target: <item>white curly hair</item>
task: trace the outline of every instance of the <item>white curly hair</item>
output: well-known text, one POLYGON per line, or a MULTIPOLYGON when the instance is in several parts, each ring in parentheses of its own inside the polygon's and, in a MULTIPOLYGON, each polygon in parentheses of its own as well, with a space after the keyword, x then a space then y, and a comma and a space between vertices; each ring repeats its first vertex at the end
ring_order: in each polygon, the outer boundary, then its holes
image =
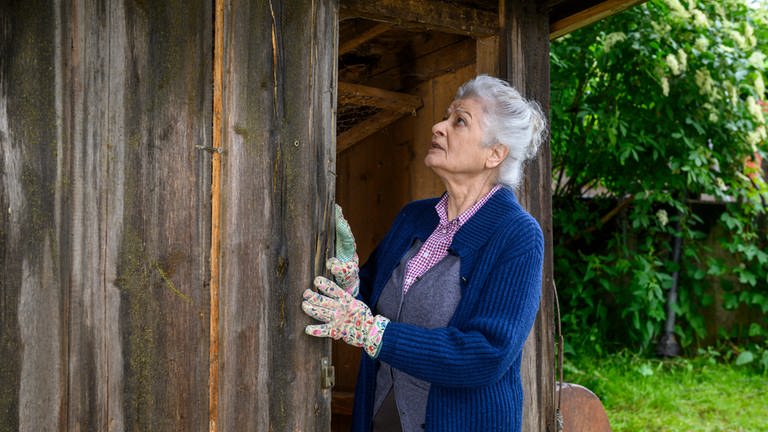
POLYGON ((541 144, 546 138, 546 116, 537 102, 523 98, 518 91, 504 80, 486 75, 479 75, 465 83, 458 89, 454 100, 475 99, 480 102, 484 112, 484 136, 483 145, 490 146, 500 143, 509 148, 509 154, 501 165, 498 182, 517 190, 521 180, 525 161, 535 157, 541 144))

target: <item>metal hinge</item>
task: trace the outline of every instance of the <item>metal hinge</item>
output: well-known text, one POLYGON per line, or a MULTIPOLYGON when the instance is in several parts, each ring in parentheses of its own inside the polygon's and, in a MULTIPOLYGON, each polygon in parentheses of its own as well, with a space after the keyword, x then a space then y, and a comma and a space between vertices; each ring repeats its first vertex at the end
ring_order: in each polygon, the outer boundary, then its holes
POLYGON ((321 358, 320 376, 321 374, 321 387, 324 389, 328 389, 332 388, 335 384, 335 370, 329 359, 326 357, 321 358))

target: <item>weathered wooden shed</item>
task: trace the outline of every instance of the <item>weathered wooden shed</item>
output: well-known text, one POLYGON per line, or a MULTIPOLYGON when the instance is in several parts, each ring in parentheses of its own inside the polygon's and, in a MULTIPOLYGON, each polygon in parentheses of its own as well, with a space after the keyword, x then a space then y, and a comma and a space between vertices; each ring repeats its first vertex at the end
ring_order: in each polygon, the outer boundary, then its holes
MULTIPOLYGON (((440 118, 459 84, 480 71, 501 76, 548 108, 550 39, 630 6, 639 0, 380 0, 184 0, 4 0, 0 2, 0 414, 0 431, 127 430, 208 431, 329 431, 344 428, 359 352, 304 336, 299 298, 332 250, 331 220, 334 197, 345 209, 365 257, 403 203, 442 192, 439 182, 421 165, 432 124, 440 118)), ((554 431, 552 259, 548 247, 541 310, 524 355, 527 431, 554 431)), ((539 220, 551 246, 550 159, 547 145, 529 167, 521 200, 539 220)))

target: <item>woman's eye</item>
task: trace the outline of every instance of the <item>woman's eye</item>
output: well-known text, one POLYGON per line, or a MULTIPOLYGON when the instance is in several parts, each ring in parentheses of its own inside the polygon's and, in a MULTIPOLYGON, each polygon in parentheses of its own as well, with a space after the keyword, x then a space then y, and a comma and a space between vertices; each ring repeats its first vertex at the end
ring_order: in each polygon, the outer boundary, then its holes
POLYGON ((456 124, 460 126, 464 126, 466 125, 466 121, 461 117, 458 117, 455 122, 456 124))

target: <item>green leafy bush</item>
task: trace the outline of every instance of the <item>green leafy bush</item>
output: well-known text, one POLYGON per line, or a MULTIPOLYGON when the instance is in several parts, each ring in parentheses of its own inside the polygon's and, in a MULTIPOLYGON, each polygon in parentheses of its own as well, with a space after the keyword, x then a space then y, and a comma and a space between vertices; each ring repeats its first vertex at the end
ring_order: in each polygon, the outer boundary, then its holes
POLYGON ((624 346, 649 348, 657 341, 666 318, 667 294, 678 274, 675 335, 684 347, 691 347, 712 332, 701 311, 707 308, 739 309, 756 318, 747 325, 719 329, 718 337, 743 344, 760 343, 768 334, 768 224, 766 220, 768 191, 761 162, 768 151, 768 137, 763 107, 768 36, 768 3, 730 0, 711 2, 650 1, 552 43, 552 134, 555 242, 555 274, 563 309, 563 324, 571 349, 601 350, 624 346), (674 259, 673 244, 678 237, 683 249, 679 260, 674 259))

